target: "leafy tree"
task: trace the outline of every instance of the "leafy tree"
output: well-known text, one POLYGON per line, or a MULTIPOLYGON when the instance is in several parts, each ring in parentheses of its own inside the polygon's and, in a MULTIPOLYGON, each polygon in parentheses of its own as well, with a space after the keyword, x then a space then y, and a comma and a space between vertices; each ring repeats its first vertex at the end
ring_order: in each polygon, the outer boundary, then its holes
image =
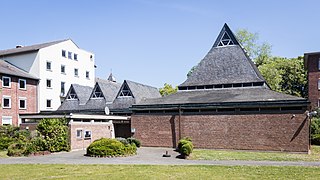
POLYGON ((171 94, 177 92, 178 88, 177 87, 173 88, 172 85, 165 83, 163 88, 160 88, 159 91, 162 96, 166 96, 171 94))

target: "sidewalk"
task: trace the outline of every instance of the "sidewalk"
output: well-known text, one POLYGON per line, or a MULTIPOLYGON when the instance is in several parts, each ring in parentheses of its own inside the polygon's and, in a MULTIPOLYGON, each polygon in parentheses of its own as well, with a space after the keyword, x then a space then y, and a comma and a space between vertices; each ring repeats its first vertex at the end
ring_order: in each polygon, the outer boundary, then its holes
POLYGON ((215 161, 207 160, 189 160, 179 159, 175 157, 180 153, 175 152, 173 148, 163 148, 143 147, 138 149, 138 154, 134 156, 125 157, 109 158, 100 158, 90 157, 84 156, 85 151, 81 150, 82 151, 65 152, 55 153, 49 155, 30 157, 18 157, 0 158, 0 164, 118 164, 157 165, 218 165, 233 166, 238 165, 261 166, 320 166, 320 162, 303 162, 281 161, 233 161, 219 160, 215 161), (166 153, 167 150, 171 157, 162 157, 162 155, 166 153))

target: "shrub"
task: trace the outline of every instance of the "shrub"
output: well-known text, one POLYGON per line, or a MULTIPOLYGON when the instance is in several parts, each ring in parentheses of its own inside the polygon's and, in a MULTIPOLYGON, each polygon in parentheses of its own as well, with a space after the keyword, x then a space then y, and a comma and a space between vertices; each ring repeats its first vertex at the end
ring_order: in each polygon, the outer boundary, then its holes
POLYGON ((136 149, 135 145, 127 144, 126 145, 121 142, 120 141, 115 139, 102 138, 97 140, 96 140, 92 143, 91 143, 87 149, 87 155, 92 156, 104 157, 109 156, 120 156, 134 154, 136 153, 136 149))
POLYGON ((7 126, 0 126, 0 150, 7 150, 10 144, 12 144, 15 140, 15 135, 18 131, 19 129, 18 127, 14 127, 10 125, 5 125, 7 126))
POLYGON ((14 139, 10 137, 7 137, 3 136, 5 137, 0 137, 0 150, 7 150, 10 144, 12 144, 14 141, 14 139))
POLYGON ((129 141, 128 143, 127 139, 121 137, 117 137, 116 140, 117 140, 124 144, 125 145, 129 144, 129 141))
POLYGON ((178 143, 178 147, 177 149, 181 154, 181 155, 185 156, 189 156, 192 153, 193 149, 193 144, 191 138, 186 137, 186 138, 181 139, 178 143))
POLYGON ((22 142, 23 141, 19 141, 17 142, 12 144, 8 147, 8 151, 7 155, 10 156, 21 156, 25 154, 26 152, 26 143, 22 142))
POLYGON ((131 138, 127 138, 128 143, 130 144, 134 143, 136 147, 140 148, 139 147, 141 146, 141 142, 137 139, 130 137, 131 138))
POLYGON ((318 145, 320 145, 320 119, 318 118, 313 118, 311 121, 311 144, 318 145))

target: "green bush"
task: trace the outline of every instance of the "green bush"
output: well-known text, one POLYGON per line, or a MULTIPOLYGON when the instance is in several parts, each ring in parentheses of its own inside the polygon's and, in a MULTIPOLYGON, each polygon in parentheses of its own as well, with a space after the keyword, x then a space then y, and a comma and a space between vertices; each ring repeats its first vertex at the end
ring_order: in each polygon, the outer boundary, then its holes
POLYGON ((181 155, 185 156, 189 156, 192 153, 193 149, 193 144, 191 138, 187 137, 182 139, 178 142, 178 146, 177 150, 181 153, 181 155))
POLYGON ((124 144, 125 145, 129 144, 129 141, 128 143, 127 139, 121 137, 117 137, 116 140, 117 140, 124 144))
POLYGON ((19 141, 17 142, 12 144, 8 147, 8 151, 7 155, 10 156, 20 156, 25 155, 26 151, 26 143, 21 141, 19 141))
POLYGON ((3 136, 5 137, 0 137, 0 150, 7 150, 10 144, 12 144, 14 141, 14 139, 10 137, 7 137, 3 136))
POLYGON ((137 139, 130 137, 131 138, 127 138, 128 143, 130 144, 134 143, 136 147, 140 148, 139 147, 141 146, 141 142, 137 139))
POLYGON ((7 150, 10 144, 14 143, 15 141, 15 137, 16 133, 20 130, 19 129, 18 127, 14 127, 10 125, 5 125, 7 126, 0 126, 0 150, 7 150))
POLYGON ((115 139, 102 138, 97 140, 96 140, 90 144, 88 148, 87 149, 87 155, 92 156, 104 157, 109 156, 119 156, 135 154, 136 153, 136 149, 135 145, 133 145, 129 144, 125 145, 121 142, 115 139))
POLYGON ((316 145, 320 145, 320 118, 313 118, 311 121, 311 144, 316 145))

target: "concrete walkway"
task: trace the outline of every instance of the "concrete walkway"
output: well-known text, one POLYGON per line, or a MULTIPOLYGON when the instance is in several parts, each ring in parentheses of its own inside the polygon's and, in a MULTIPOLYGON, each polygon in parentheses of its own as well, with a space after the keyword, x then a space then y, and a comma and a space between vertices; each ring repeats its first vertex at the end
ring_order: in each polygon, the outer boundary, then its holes
POLYGON ((215 161, 209 160, 189 160, 179 159, 175 157, 180 154, 176 152, 171 148, 161 148, 143 147, 138 149, 138 154, 134 156, 125 157, 109 158, 100 158, 88 157, 84 156, 85 151, 81 150, 81 151, 66 152, 54 153, 49 155, 30 157, 18 157, 0 158, 0 164, 134 164, 157 165, 233 165, 267 166, 320 166, 320 162, 302 162, 280 161, 233 161, 219 160, 215 161), (171 157, 161 157, 167 150, 171 157))

